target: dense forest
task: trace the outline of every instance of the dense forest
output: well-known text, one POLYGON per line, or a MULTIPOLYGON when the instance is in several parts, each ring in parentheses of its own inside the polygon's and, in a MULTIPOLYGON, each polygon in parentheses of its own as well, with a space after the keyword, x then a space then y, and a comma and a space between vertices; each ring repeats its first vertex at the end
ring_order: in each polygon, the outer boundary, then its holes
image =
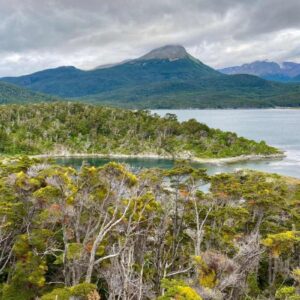
POLYGON ((49 161, 42 161, 25 157, 3 158, 0 162, 0 300, 79 300, 120 299, 195 300, 222 299, 226 300, 259 299, 300 299, 300 250, 300 180, 252 171, 241 171, 231 174, 221 174, 209 177, 203 169, 195 169, 185 162, 178 162, 172 170, 146 169, 133 173, 125 165, 113 163, 97 168, 85 164, 78 170, 53 164, 49 161), (210 190, 207 194, 201 191, 201 185, 210 182, 210 190))
POLYGON ((191 120, 181 123, 177 120, 175 115, 169 114, 162 118, 147 111, 135 111, 116 109, 76 103, 65 103, 48 103, 25 105, 6 105, 0 107, 0 153, 9 155, 24 154, 68 154, 81 153, 94 154, 159 155, 167 157, 186 158, 216 158, 231 157, 243 155, 266 155, 279 154, 278 150, 267 145, 263 141, 259 143, 238 136, 234 133, 209 128, 207 125, 191 120))

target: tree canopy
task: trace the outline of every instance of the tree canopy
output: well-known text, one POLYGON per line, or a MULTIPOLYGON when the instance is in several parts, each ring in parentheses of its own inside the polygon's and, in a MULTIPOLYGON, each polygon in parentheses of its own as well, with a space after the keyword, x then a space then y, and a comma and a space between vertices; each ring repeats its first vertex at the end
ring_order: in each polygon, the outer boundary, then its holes
POLYGON ((76 153, 95 154, 158 155, 173 158, 220 158, 244 155, 270 155, 279 153, 279 150, 269 146, 264 142, 257 142, 240 137, 233 133, 210 128, 206 125, 193 120, 180 123, 174 115, 169 114, 162 118, 147 111, 135 111, 116 109, 76 103, 49 103, 45 104, 19 105, 0 106, 0 154, 16 155, 21 154, 69 154, 76 153))
POLYGON ((0 300, 25 300, 38 299, 45 300, 154 299, 180 299, 184 300, 197 299, 299 299, 300 280, 299 261, 300 233, 300 184, 299 180, 253 171, 239 171, 235 173, 210 176, 202 169, 195 169, 185 162, 179 162, 170 170, 146 169, 133 172, 125 165, 112 162, 100 167, 84 165, 78 170, 53 164, 49 161, 24 157, 4 158, 0 160, 0 300), (201 191, 201 185, 210 182, 210 190, 207 194, 201 191))

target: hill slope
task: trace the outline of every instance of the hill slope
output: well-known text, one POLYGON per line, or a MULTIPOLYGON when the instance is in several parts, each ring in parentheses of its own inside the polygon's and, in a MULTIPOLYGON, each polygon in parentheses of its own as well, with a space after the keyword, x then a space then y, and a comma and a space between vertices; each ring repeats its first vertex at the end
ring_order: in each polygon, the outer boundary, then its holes
POLYGON ((253 107, 300 106, 300 85, 292 84, 287 86, 279 83, 270 82, 254 76, 246 75, 225 75, 207 66, 187 53, 183 46, 166 46, 154 50, 140 58, 111 66, 101 67, 88 71, 84 71, 71 67, 62 67, 54 69, 46 70, 29 75, 18 77, 2 78, 3 81, 9 82, 41 92, 68 98, 73 98, 88 102, 135 108, 200 108, 253 107))
POLYGON ((51 95, 46 95, 31 91, 21 87, 11 84, 3 82, 0 82, 0 104, 11 103, 24 103, 29 102, 27 103, 38 102, 43 102, 54 101, 55 98, 58 99, 57 97, 49 96, 51 95))

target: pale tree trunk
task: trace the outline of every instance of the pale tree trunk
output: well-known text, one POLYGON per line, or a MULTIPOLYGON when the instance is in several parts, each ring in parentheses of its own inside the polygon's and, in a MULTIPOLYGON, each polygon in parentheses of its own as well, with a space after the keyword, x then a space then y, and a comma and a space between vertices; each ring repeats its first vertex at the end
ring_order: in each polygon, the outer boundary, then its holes
MULTIPOLYGON (((115 208, 115 211, 113 217, 111 221, 107 222, 107 224, 103 223, 93 244, 91 251, 87 270, 86 275, 85 282, 90 283, 92 275, 94 268, 95 265, 98 264, 104 260, 113 257, 117 255, 119 253, 108 255, 97 260, 96 259, 96 253, 99 246, 108 233, 117 225, 123 220, 129 208, 132 201, 132 198, 128 203, 124 210, 123 214, 118 218, 116 218, 118 207, 115 208)), ((105 221, 107 218, 106 216, 105 221)))

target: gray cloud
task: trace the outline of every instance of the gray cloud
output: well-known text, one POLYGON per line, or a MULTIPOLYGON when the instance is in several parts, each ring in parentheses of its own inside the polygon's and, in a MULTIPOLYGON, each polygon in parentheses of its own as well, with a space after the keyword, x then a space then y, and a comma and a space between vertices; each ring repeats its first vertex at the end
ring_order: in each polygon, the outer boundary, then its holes
POLYGON ((300 62, 300 0, 294 0, 179 0, 64 0, 50 0, 46 1, 34 0, 0 0, 0 76, 17 75, 33 72, 41 69, 63 65, 72 65, 86 69, 99 65, 118 61, 139 56, 155 47, 173 43, 184 45, 191 54, 213 67, 220 67, 247 62, 259 59, 267 59, 279 61, 292 60, 300 62))

